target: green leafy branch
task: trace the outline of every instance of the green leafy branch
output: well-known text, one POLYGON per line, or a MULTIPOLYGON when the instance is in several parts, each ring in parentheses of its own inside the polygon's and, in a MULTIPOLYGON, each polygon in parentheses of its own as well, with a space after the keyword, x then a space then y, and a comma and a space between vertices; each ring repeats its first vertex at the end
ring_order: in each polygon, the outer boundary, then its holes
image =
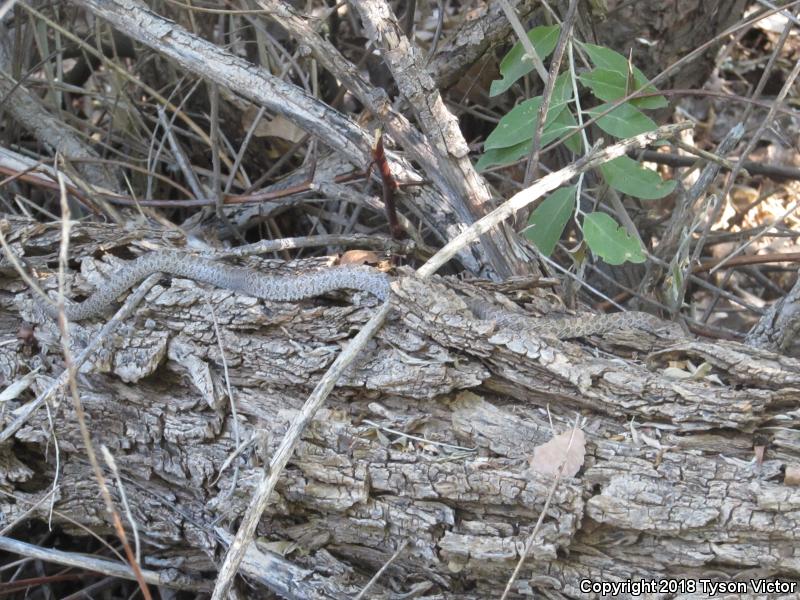
MULTIPOLYGON (((667 106, 667 102, 648 81, 647 77, 624 56, 605 47, 577 42, 595 68, 584 74, 574 76, 574 67, 557 76, 542 133, 541 145, 563 144, 575 154, 582 154, 588 143, 583 124, 584 113, 605 133, 620 139, 655 130, 657 124, 643 112, 667 106), (576 94, 578 82, 602 103, 582 111, 576 94), (615 105, 636 90, 646 95, 615 105)), ((530 215, 526 235, 544 255, 551 255, 572 214, 582 229, 585 242, 592 252, 610 264, 645 261, 645 257, 640 240, 605 213, 597 212, 586 214, 581 211, 577 200, 582 180, 576 185, 559 188, 549 195, 530 215)), ((512 164, 530 154, 536 122, 543 97, 537 96, 520 103, 502 118, 485 142, 484 151, 476 166, 480 170, 512 164)), ((676 182, 662 180, 659 174, 625 155, 600 166, 598 172, 607 185, 618 192, 644 200, 660 199, 673 191, 676 182)), ((492 82, 489 95, 496 96, 509 90, 515 82, 533 70, 533 65, 521 43, 516 43, 500 64, 501 79, 492 82)), ((545 58, 553 52, 560 34, 560 25, 535 27, 527 35, 538 56, 545 58)))

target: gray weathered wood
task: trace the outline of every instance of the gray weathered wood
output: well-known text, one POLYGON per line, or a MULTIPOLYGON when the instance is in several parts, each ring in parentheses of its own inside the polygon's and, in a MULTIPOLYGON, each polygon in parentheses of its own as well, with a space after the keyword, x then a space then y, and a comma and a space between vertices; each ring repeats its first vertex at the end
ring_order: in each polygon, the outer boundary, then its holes
MULTIPOLYGON (((464 296, 524 304, 532 315, 554 310, 552 294, 513 282, 481 285, 437 278, 425 283, 407 277, 397 282, 393 314, 306 432, 261 522, 262 551, 283 549, 287 567, 259 581, 277 589, 306 570, 319 598, 352 597, 405 538, 411 542, 377 586, 393 578, 402 592, 416 585, 447 598, 494 598, 507 579, 545 501, 551 478, 530 471, 533 448, 551 438, 550 417, 560 433, 582 412, 588 443, 584 469, 559 484, 514 593, 548 593, 555 597, 583 597, 578 581, 713 576, 800 577, 796 540, 798 528, 797 491, 781 483, 781 468, 798 462, 800 362, 741 344, 687 339, 676 343, 631 331, 575 342, 559 341, 474 318, 464 296), (687 361, 712 365, 708 377, 675 379, 666 368, 687 361), (755 433, 772 437, 763 466, 754 465, 752 447, 755 433)), ((155 285, 134 315, 85 368, 78 384, 95 444, 105 444, 115 457, 148 559, 194 576, 215 568, 221 529, 236 530, 233 522, 247 504, 259 468, 280 441, 292 416, 345 343, 373 313, 378 302, 368 294, 340 295, 293 304, 265 302, 178 278, 155 285), (218 317, 242 438, 253 441, 222 470, 235 448, 221 359, 209 310, 218 317)), ((10 522, 50 490, 55 474, 53 443, 59 444, 61 468, 54 521, 66 525, 63 514, 101 533, 111 531, 83 453, 71 403, 63 402, 35 413, 10 443, 0 446, 0 483, 17 498, 0 497, 0 512, 10 522)), ((29 353, 14 340, 21 320, 35 318, 30 293, 4 261, 0 263, 0 370, 7 385, 37 366, 42 368, 31 388, 3 405, 2 426, 63 367, 53 326, 41 322, 35 331, 41 350, 29 353)), ((124 233, 110 225, 85 224, 75 227, 70 251, 75 258, 111 253, 127 257, 161 243, 146 230, 124 233)), ((58 247, 58 229, 19 220, 4 225, 11 247, 44 274, 58 247)), ((70 275, 71 295, 87 294, 116 260, 83 260, 81 275, 70 275)), ((102 327, 99 321, 72 326, 76 350, 102 327)), ((47 518, 47 503, 35 514, 47 518)))

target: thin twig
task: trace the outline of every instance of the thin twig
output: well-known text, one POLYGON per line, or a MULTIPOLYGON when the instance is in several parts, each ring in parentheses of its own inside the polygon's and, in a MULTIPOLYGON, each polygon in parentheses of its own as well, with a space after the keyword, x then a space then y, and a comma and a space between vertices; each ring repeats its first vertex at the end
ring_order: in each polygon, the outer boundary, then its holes
POLYGON ((499 3, 511 26, 523 47, 527 56, 532 63, 542 81, 546 83, 549 78, 548 72, 530 40, 514 10, 507 0, 498 0, 499 3))
POLYGON ((132 513, 123 482, 118 469, 115 459, 107 446, 101 444, 100 448, 107 466, 113 475, 119 494, 121 502, 125 510, 126 515, 131 528, 134 540, 135 554, 137 564, 141 563, 141 543, 137 525, 132 513))
POLYGON ((680 123, 662 127, 619 142, 603 150, 591 151, 573 164, 540 179, 529 187, 519 192, 496 209, 472 225, 449 242, 416 272, 419 276, 426 277, 435 272, 448 261, 462 248, 478 239, 483 234, 517 211, 538 199, 548 192, 562 185, 577 175, 620 156, 632 148, 641 147, 655 140, 672 136, 684 129, 691 127, 690 123, 680 123))
MULTIPOLYGON (((207 195, 201 184, 197 178, 186 155, 181 145, 173 134, 172 121, 168 120, 164 108, 160 105, 157 109, 158 119, 171 150, 175 161, 183 176, 196 198, 205 198, 207 195)), ((108 200, 113 202, 113 198, 108 200)))
POLYGON ((373 427, 402 437, 420 442, 427 445, 433 445, 455 450, 473 453, 477 452, 477 448, 469 448, 441 442, 434 441, 417 436, 398 430, 380 425, 378 423, 365 419, 361 422, 373 427))
POLYGON ((370 590, 380 578, 386 570, 408 545, 408 540, 405 539, 391 557, 381 567, 364 587, 354 599, 355 600, 361 600, 366 592, 370 590))
POLYGON ((211 600, 224 600, 247 550, 248 545, 252 542, 257 525, 281 474, 292 455, 303 432, 325 400, 344 371, 355 359, 361 351, 382 325, 390 311, 391 301, 387 300, 339 355, 320 381, 300 411, 293 420, 279 447, 277 448, 268 468, 263 474, 261 479, 242 518, 241 524, 228 550, 220 570, 211 600))
MULTIPOLYGON (((225 382, 231 411, 232 427, 234 438, 234 442, 237 448, 241 446, 241 435, 239 427, 239 419, 235 400, 230 383, 229 370, 218 321, 213 307, 210 302, 206 301, 209 310, 211 315, 220 354, 220 359, 222 363, 225 382)), ((237 484, 239 472, 238 464, 234 467, 234 471, 228 496, 232 496, 237 484)))
MULTIPOLYGON (((59 518, 62 523, 68 523, 85 534, 87 538, 92 538, 101 546, 105 548, 107 552, 116 556, 120 563, 124 563, 124 557, 119 553, 115 547, 110 544, 105 537, 102 537, 92 529, 84 524, 74 519, 67 514, 53 509, 53 514, 59 518)), ((0 490, 0 495, 13 499, 17 504, 28 504, 34 506, 39 504, 39 501, 33 502, 29 499, 7 492, 0 490)), ((6 536, 9 532, 5 529, 0 532, 0 536, 6 536)), ((53 492, 51 490, 44 498, 51 497, 53 492)))
MULTIPOLYGON (((128 296, 123 305, 75 359, 73 364, 77 370, 101 345, 122 322, 126 320, 148 292, 157 282, 160 278, 161 274, 153 274, 140 284, 135 291, 128 296)), ((37 410, 52 394, 67 382, 68 373, 65 369, 37 398, 20 408, 14 421, 7 426, 0 434, 0 443, 7 441, 26 423, 31 414, 37 410)))
POLYGON ((208 82, 210 101, 210 130, 209 137, 211 141, 212 175, 211 194, 215 201, 216 215, 222 225, 241 243, 248 243, 237 227, 232 223, 224 209, 225 199, 221 183, 220 155, 222 151, 220 140, 219 115, 219 86, 213 81, 208 82))
POLYGON ((538 163, 540 151, 540 145, 548 111, 550 107, 553 93, 565 50, 571 35, 577 13, 578 0, 571 0, 564 20, 561 27, 561 31, 551 62, 549 76, 545 81, 545 85, 533 135, 531 150, 526 168, 523 184, 527 187, 532 182, 538 163))
POLYGON ((62 353, 65 365, 66 381, 86 454, 114 529, 123 546, 128 561, 145 600, 153 600, 137 560, 129 543, 120 517, 115 507, 97 458, 86 421, 85 414, 78 390, 77 381, 77 367, 74 362, 70 346, 69 327, 64 309, 65 289, 65 276, 69 245, 71 223, 66 190, 62 176, 59 174, 61 208, 62 212, 58 280, 59 284, 58 305, 58 326, 61 332, 62 353))
MULTIPOLYGON (((131 568, 123 563, 81 554, 45 548, 0 535, 0 550, 39 560, 71 567, 85 571, 99 573, 128 580, 136 580, 136 576, 131 568)), ((146 582, 156 586, 164 586, 175 589, 208 593, 211 586, 202 583, 194 582, 188 582, 185 578, 172 581, 164 578, 162 573, 154 571, 143 569, 140 574, 146 582)))
POLYGON ((505 600, 510 592, 511 587, 518 576, 523 564, 531 550, 535 537, 539 530, 549 507, 556 489, 562 477, 578 426, 581 417, 577 415, 575 421, 566 451, 550 488, 545 502, 540 512, 536 525, 526 541, 523 551, 512 574, 507 583, 500 600, 505 600))
MULTIPOLYGON (((746 171, 751 175, 762 175, 771 179, 786 180, 800 180, 800 169, 793 167, 771 164, 766 164, 750 160, 742 161, 742 169, 746 171)), ((675 154, 649 150, 644 150, 637 155, 641 160, 674 167, 691 167, 698 161, 694 158, 675 154)), ((719 163, 722 169, 730 170, 733 164, 727 159, 719 163)))
MULTIPOLYGON (((800 60, 798 60, 791 71, 768 113, 752 136, 746 147, 742 152, 742 159, 750 153, 760 139, 766 128, 771 125, 777 111, 776 107, 782 104, 793 85, 800 72, 800 60)), ((720 261, 720 263, 709 272, 711 275, 727 263, 727 261, 740 253, 755 241, 754 238, 733 251, 727 256, 720 261)), ((738 170, 736 168, 730 173, 728 181, 722 193, 721 198, 725 198, 732 187, 738 170)), ((793 211, 788 211, 780 218, 782 219, 796 209, 797 203, 795 201, 793 211)), ((741 168, 741 159, 736 166, 741 168)))
POLYGON ((33 501, 26 510, 14 518, 14 520, 3 527, 0 531, 0 537, 7 536, 14 528, 18 524, 27 522, 27 517, 32 516, 35 511, 47 500, 55 497, 58 487, 54 486, 51 490, 44 494, 34 502, 33 501))

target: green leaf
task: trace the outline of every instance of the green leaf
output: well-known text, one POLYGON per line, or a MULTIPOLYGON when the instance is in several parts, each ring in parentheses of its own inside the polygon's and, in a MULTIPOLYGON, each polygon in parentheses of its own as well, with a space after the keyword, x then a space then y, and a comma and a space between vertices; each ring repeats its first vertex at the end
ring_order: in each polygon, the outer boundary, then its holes
MULTIPOLYGON (((491 97, 501 94, 508 89, 519 79, 534 69, 533 62, 527 55, 520 41, 516 43, 503 59, 500 65, 500 72, 503 78, 492 82, 489 93, 491 97)), ((553 51, 557 42, 560 32, 560 25, 536 27, 528 32, 528 36, 539 57, 543 59, 553 51)))
MULTIPOLYGON (((476 165, 477 170, 482 170, 491 166, 512 164, 530 152, 535 124, 543 97, 537 96, 518 105, 502 118, 484 144, 485 152, 476 165)), ((551 104, 546 117, 541 142, 542 147, 566 135, 578 127, 575 119, 566 107, 574 95, 569 72, 564 72, 556 80, 551 98, 551 104)), ((573 134, 567 141, 568 148, 580 153, 581 143, 573 134)))
POLYGON ((637 263, 645 262, 645 258, 638 240, 630 235, 611 217, 604 213, 597 212, 586 215, 583 224, 584 239, 594 254, 600 257, 607 263, 611 265, 620 265, 627 261, 637 263))
POLYGON ((627 79, 624 74, 617 71, 606 69, 597 68, 589 72, 579 76, 579 80, 585 85, 590 88, 595 97, 603 101, 610 102, 623 98, 626 94, 626 89, 627 79))
POLYGON ((500 120, 497 126, 487 138, 484 144, 484 149, 508 147, 518 144, 523 141, 531 139, 533 134, 532 125, 537 117, 542 99, 541 95, 522 102, 516 106, 500 120))
MULTIPOLYGON (((566 107, 556 116, 551 127, 545 131, 559 131, 558 139, 570 131, 576 131, 563 142, 569 150, 576 154, 581 154, 583 149, 582 139, 580 135, 577 131, 578 125, 577 121, 568 107, 566 107)), ((551 140, 543 143, 550 143, 551 140)))
POLYGON ((615 190, 638 198, 650 200, 662 198, 671 193, 677 184, 674 180, 664 181, 657 172, 644 167, 634 160, 627 156, 621 156, 602 165, 599 168, 607 184, 615 190))
MULTIPOLYGON (((477 162, 475 166, 477 171, 482 171, 493 166, 500 166, 513 164, 530 153, 532 146, 532 125, 531 128, 531 138, 511 146, 500 148, 488 148, 477 162)), ((544 147, 556 140, 563 138, 577 129, 577 122, 568 108, 564 108, 543 130, 540 147, 544 147)), ((573 132, 564 142, 568 148, 578 155, 581 151, 582 147, 579 135, 573 132)))
MULTIPOLYGON (((501 119, 497 126, 487 138, 484 144, 484 150, 509 147, 533 138, 534 128, 542 100, 542 96, 538 96, 520 103, 501 119)), ((566 105, 561 99, 563 95, 557 99, 555 93, 545 119, 545 130, 551 126, 566 105)))
MULTIPOLYGON (((669 104, 667 100, 664 96, 658 95, 660 96, 651 96, 632 99, 629 102, 635 106, 642 109, 655 109, 667 107, 669 104)), ((658 90, 653 86, 651 85, 645 88, 649 94, 658 90)), ((636 81, 637 85, 637 90, 641 88, 644 81, 639 82, 638 78, 636 81)))
MULTIPOLYGON (((579 77, 579 80, 590 89, 596 98, 606 101, 615 101, 627 96, 632 90, 628 90, 628 78, 622 73, 613 70, 597 68, 579 77)), ((638 108, 647 109, 660 108, 669 105, 663 96, 650 97, 633 99, 629 102, 638 108)), ((635 89, 640 89, 642 82, 636 81, 635 89)), ((648 90, 656 91, 652 86, 648 86, 648 90)))
MULTIPOLYGON (((629 103, 624 103, 596 121, 597 125, 604 131, 620 139, 634 136, 646 132, 654 130, 656 126, 655 122, 629 103)), ((610 107, 612 103, 606 103, 590 109, 586 112, 593 117, 603 113, 610 107)))
POLYGON ((557 76, 551 97, 551 108, 560 105, 564 105, 573 99, 573 88, 570 73, 568 70, 557 76))
POLYGON ((546 256, 551 255, 568 221, 574 210, 576 198, 576 185, 563 188, 559 188, 548 196, 533 212, 527 223, 533 227, 526 230, 525 234, 528 239, 533 242, 542 254, 546 256))
POLYGON ((518 144, 504 148, 493 148, 485 151, 475 165, 476 170, 480 172, 493 166, 500 166, 512 164, 529 154, 532 144, 532 140, 527 140, 518 144))
MULTIPOLYGON (((588 55, 592 63, 599 68, 617 71, 627 76, 629 62, 627 58, 619 53, 606 47, 587 43, 580 43, 580 45, 588 55)), ((634 74, 639 70, 634 66, 634 74)))
MULTIPOLYGON (((629 72, 629 62, 626 57, 608 48, 591 44, 581 44, 581 47, 585 50, 593 64, 599 69, 618 73, 622 78, 622 88, 627 89, 627 80, 629 72)), ((630 101, 636 106, 646 109, 654 109, 668 106, 667 100, 662 96, 651 96, 630 101)), ((658 90, 652 85, 644 86, 649 80, 640 69, 631 65, 636 90, 643 87, 647 93, 653 93, 658 90)), ((625 94, 612 99, 620 98, 634 90, 628 89, 625 94)), ((613 98, 600 98, 604 100, 610 100, 613 98)))

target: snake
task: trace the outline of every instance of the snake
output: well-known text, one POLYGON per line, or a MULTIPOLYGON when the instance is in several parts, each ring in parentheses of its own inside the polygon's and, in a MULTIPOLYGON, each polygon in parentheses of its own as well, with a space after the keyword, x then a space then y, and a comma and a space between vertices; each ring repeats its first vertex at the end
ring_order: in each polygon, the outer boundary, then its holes
POLYGON ((494 321, 499 327, 532 332, 538 335, 564 340, 606 334, 616 331, 643 331, 657 336, 676 339, 685 337, 683 331, 677 323, 663 320, 649 313, 638 311, 629 311, 614 313, 589 313, 574 317, 559 318, 550 316, 536 318, 531 315, 511 312, 484 300, 469 299, 466 303, 478 319, 494 321))
MULTIPOLYGON (((362 266, 342 266, 318 271, 289 275, 266 275, 257 270, 233 266, 175 251, 158 251, 145 254, 131 261, 127 261, 118 269, 83 302, 64 305, 64 313, 69 321, 82 321, 102 314, 123 293, 154 273, 163 273, 192 280, 269 301, 291 302, 318 296, 335 290, 346 289, 368 292, 382 301, 388 300, 390 293, 390 280, 386 275, 377 270, 362 266)), ((55 318, 59 315, 57 306, 40 304, 50 317, 55 318)))
MULTIPOLYGON (((233 266, 181 252, 164 250, 147 253, 122 265, 84 301, 64 305, 65 316, 71 321, 81 321, 103 314, 119 296, 152 274, 163 273, 192 280, 269 301, 290 302, 316 297, 332 291, 346 289, 369 293, 384 303, 391 297, 391 278, 384 273, 366 266, 340 266, 322 270, 288 275, 267 275, 254 269, 233 266)), ((498 326, 519 329, 562 340, 602 334, 621 329, 642 329, 652 332, 677 334, 677 324, 663 321, 648 313, 634 311, 561 318, 543 317, 537 318, 499 308, 487 301, 471 298, 464 301, 478 319, 495 321, 498 326)), ((38 302, 43 309, 51 318, 58 318, 58 309, 55 305, 38 302)))

